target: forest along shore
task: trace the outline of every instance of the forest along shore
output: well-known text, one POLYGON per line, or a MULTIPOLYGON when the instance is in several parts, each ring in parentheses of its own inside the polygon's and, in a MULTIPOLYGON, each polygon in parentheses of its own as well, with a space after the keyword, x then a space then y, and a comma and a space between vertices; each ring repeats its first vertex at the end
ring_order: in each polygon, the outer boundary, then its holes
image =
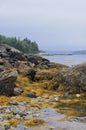
POLYGON ((78 130, 82 128, 85 130, 86 128, 86 123, 85 125, 86 120, 85 116, 86 116, 86 74, 86 64, 80 64, 73 67, 70 67, 62 64, 54 63, 53 63, 46 59, 39 56, 34 55, 30 54, 23 54, 16 49, 15 50, 11 47, 9 46, 3 45, 3 50, 0 50, 0 130, 22 130, 26 129, 29 130, 35 129, 35 130, 39 128, 42 130, 43 129, 49 130, 50 129, 56 130, 61 128, 62 129, 66 129, 70 130, 74 129, 78 130), (74 122, 74 126, 70 122, 70 121, 74 121, 76 120, 78 121, 74 122), (63 123, 65 125, 60 125, 63 123), (59 123, 56 122, 58 121, 59 123))

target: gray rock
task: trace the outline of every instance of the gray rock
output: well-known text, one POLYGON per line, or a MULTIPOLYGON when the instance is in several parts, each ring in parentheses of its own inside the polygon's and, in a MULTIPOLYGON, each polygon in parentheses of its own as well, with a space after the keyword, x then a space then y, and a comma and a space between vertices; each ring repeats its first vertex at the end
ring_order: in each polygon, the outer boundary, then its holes
POLYGON ((17 107, 13 108, 11 108, 11 110, 13 113, 15 115, 20 113, 20 109, 17 107))
POLYGON ((19 52, 20 54, 20 51, 16 49, 15 48, 10 46, 6 44, 0 44, 0 52, 5 52, 6 53, 11 51, 14 52, 19 52))
POLYGON ((16 87, 14 89, 14 95, 16 96, 21 94, 21 92, 22 94, 24 90, 22 88, 16 87))
POLYGON ((33 92, 29 92, 27 95, 28 97, 33 98, 37 98, 36 94, 33 92))
POLYGON ((0 130, 5 130, 5 127, 1 126, 0 125, 0 130))
POLYGON ((5 125, 5 130, 10 130, 10 123, 9 125, 5 125))
POLYGON ((18 74, 16 70, 6 70, 0 73, 0 94, 9 96, 13 95, 15 86, 15 82, 17 78, 17 76, 18 74))
MULTIPOLYGON (((19 102, 18 102, 14 100, 12 101, 11 102, 10 100, 9 105, 15 105, 15 106, 19 105, 19 102)), ((11 107, 10 106, 10 108, 11 108, 11 107)))
POLYGON ((77 65, 73 67, 66 69, 63 70, 57 73, 53 79, 52 79, 48 85, 48 89, 57 90, 63 91, 64 92, 75 93, 86 92, 86 63, 78 65, 77 65))
POLYGON ((23 118, 26 120, 28 120, 34 117, 32 115, 28 115, 23 118))

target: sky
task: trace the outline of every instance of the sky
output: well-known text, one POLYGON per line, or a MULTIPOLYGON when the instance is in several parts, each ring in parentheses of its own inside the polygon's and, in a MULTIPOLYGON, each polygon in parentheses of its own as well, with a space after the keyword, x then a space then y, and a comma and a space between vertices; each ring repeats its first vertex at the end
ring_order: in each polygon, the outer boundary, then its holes
POLYGON ((80 50, 86 50, 86 0, 0 0, 0 34, 7 36, 18 37, 16 38, 20 37, 21 39, 26 37, 31 40, 34 41, 36 41, 40 49, 40 50, 49 51, 61 51, 80 50))

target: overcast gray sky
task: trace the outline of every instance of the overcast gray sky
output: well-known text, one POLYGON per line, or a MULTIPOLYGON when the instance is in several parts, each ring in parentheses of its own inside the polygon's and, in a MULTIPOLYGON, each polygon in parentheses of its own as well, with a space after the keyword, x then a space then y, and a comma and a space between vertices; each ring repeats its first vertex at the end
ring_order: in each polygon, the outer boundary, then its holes
POLYGON ((41 50, 77 50, 86 49, 86 0, 0 0, 0 34, 2 34, 8 36, 16 36, 22 38, 28 37, 30 39, 37 42, 41 50))

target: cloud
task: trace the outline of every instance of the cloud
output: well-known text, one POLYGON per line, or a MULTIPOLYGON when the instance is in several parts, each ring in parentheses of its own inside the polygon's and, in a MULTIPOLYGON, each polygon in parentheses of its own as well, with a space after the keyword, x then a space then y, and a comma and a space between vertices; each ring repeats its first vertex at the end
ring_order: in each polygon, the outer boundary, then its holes
POLYGON ((65 50, 67 48, 74 49, 74 47, 79 48, 81 47, 84 48, 86 47, 85 42, 86 44, 86 0, 70 0, 72 1, 66 0, 0 0, 0 32, 7 35, 19 35, 22 37, 28 35, 27 32, 30 34, 30 38, 35 40, 38 41, 40 48, 44 48, 44 49, 48 48, 52 49, 52 48, 57 49, 55 48, 62 49, 62 46, 65 50), (74 45, 75 43, 76 45, 76 46, 74 45))

